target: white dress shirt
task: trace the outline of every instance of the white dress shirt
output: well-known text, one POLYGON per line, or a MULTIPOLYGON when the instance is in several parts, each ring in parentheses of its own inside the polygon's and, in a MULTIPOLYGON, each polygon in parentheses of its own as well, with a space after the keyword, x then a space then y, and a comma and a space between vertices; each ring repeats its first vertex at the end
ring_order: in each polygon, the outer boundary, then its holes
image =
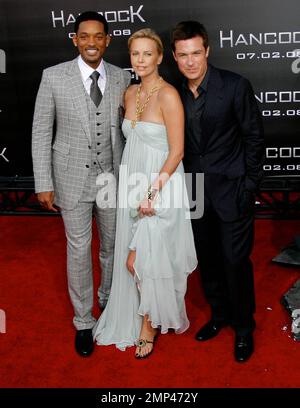
POLYGON ((95 69, 94 69, 87 64, 82 58, 80 55, 78 58, 78 65, 81 73, 83 84, 88 94, 90 95, 90 89, 92 82, 92 78, 91 80, 90 76, 95 70, 99 72, 100 75, 98 81, 98 85, 103 96, 105 88, 106 82, 106 74, 103 61, 102 58, 99 66, 95 69))

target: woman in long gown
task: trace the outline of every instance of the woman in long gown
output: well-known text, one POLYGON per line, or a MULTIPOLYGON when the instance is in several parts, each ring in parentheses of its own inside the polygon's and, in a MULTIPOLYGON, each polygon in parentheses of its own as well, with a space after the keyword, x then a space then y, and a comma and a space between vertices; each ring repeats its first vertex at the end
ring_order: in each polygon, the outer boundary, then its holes
POLYGON ((150 29, 142 29, 133 34, 128 41, 132 67, 141 79, 141 84, 130 86, 125 95, 125 117, 122 127, 124 135, 127 139, 120 168, 116 237, 112 286, 108 303, 93 330, 94 337, 98 345, 114 344, 122 350, 129 346, 137 345, 135 356, 143 359, 152 353, 154 340, 158 332, 167 333, 169 329, 174 329, 176 333, 181 333, 188 329, 189 323, 186 312, 184 299, 188 275, 196 268, 197 262, 189 214, 189 209, 182 162, 184 146, 184 117, 183 108, 177 91, 159 76, 158 68, 163 56, 163 48, 161 40, 157 34, 150 29))

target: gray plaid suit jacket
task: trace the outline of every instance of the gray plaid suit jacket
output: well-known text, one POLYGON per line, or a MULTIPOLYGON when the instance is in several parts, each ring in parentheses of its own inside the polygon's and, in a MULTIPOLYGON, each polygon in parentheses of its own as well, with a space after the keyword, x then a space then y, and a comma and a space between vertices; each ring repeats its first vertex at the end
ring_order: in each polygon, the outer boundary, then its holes
MULTIPOLYGON (((82 193, 89 170, 88 166, 91 162, 91 140, 89 118, 85 91, 76 57, 76 59, 48 68, 44 70, 36 101, 33 124, 32 141, 32 148, 33 166, 36 192, 55 191, 55 203, 59 206, 66 209, 73 209, 78 202, 82 193)), ((105 116, 110 115, 111 133, 114 173, 117 178, 123 149, 124 141, 121 131, 121 127, 123 100, 123 94, 130 81, 130 74, 120 68, 104 62, 107 78, 107 82, 105 92, 109 92, 110 100, 110 112, 105 112, 105 116)))

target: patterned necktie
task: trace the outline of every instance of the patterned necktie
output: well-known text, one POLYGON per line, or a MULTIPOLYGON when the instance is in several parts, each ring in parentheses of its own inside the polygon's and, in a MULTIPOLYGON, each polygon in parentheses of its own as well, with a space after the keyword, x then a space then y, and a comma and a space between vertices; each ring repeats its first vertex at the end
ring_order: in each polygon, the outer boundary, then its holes
POLYGON ((94 103, 96 107, 98 107, 100 103, 102 98, 102 94, 100 89, 98 85, 98 79, 100 75, 98 71, 94 71, 90 76, 91 80, 92 78, 92 83, 90 89, 90 96, 94 103))

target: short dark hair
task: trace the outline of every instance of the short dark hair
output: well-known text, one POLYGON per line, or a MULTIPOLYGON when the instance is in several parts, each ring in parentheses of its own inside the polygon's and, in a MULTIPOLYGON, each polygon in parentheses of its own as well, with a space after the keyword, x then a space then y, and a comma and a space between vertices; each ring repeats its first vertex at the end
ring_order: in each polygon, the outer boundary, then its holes
POLYGON ((197 21, 189 20, 191 21, 185 21, 179 22, 176 26, 172 31, 171 38, 171 46, 173 51, 175 52, 175 45, 176 41, 190 39, 198 36, 203 38, 203 43, 204 47, 206 50, 209 44, 207 31, 203 24, 197 21))
POLYGON ((77 16, 77 17, 74 24, 74 32, 77 33, 79 28, 80 23, 91 20, 94 21, 98 21, 103 24, 104 28, 105 34, 108 34, 108 23, 104 16, 94 11, 86 11, 77 16))

